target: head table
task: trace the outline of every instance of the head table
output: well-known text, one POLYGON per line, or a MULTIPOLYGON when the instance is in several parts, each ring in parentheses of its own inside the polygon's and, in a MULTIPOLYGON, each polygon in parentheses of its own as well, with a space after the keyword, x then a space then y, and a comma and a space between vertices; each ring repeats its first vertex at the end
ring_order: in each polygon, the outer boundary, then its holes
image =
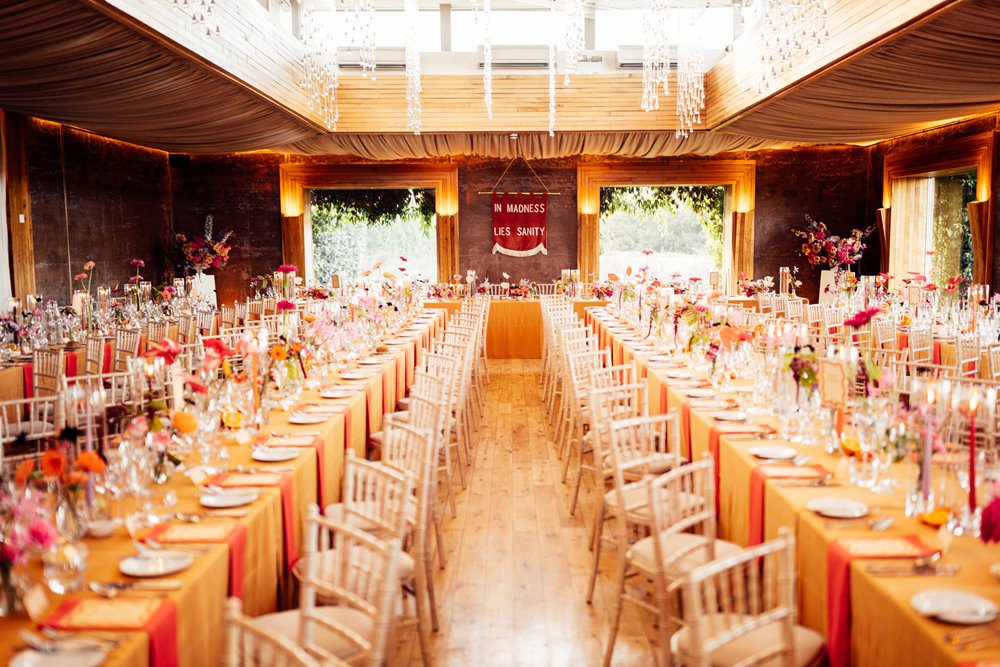
MULTIPOLYGON (((199 544, 208 551, 195 557, 193 566, 169 578, 180 580, 180 589, 166 593, 133 593, 119 598, 163 599, 164 604, 175 611, 176 630, 170 638, 176 648, 177 665, 216 665, 221 652, 223 603, 235 585, 241 593, 245 612, 254 617, 293 604, 290 570, 301 550, 304 518, 310 505, 338 502, 345 450, 348 446, 360 457, 365 457, 368 433, 381 429, 384 414, 395 409, 396 401, 405 395, 423 350, 446 320, 444 310, 427 311, 416 333, 401 334, 407 342, 386 359, 369 379, 346 385, 355 389, 353 396, 336 401, 341 411, 320 424, 304 426, 289 424, 287 412, 275 409, 254 441, 268 440, 276 447, 282 442, 302 448, 302 453, 290 461, 272 465, 252 460, 250 447, 233 437, 226 442, 229 468, 256 468, 267 477, 280 476, 281 483, 257 486, 261 497, 250 505, 201 519, 198 526, 227 525, 241 536, 239 548, 234 541, 216 541, 199 544)), ((125 528, 118 528, 109 538, 84 540, 90 552, 85 581, 130 581, 117 567, 121 558, 135 553, 135 548, 125 528)), ((121 644, 110 653, 107 665, 150 665, 150 633, 139 631, 114 632, 121 644)), ((177 473, 158 489, 162 493, 172 492, 177 496, 176 513, 195 513, 203 511, 198 499, 200 489, 185 475, 177 473)), ((17 635, 20 630, 37 628, 24 614, 0 620, 0 664, 6 664, 24 643, 17 635)), ((50 595, 44 619, 69 600, 94 600, 98 597, 86 589, 66 596, 50 595)), ((304 390, 302 403, 323 402, 316 390, 304 390)), ((42 582, 41 564, 30 565, 32 578, 42 582)), ((190 526, 174 519, 169 525, 190 526)))
MULTIPOLYGON (((880 494, 849 484, 846 457, 827 454, 822 447, 801 445, 778 438, 763 440, 746 435, 746 427, 727 427, 712 416, 719 408, 704 408, 686 394, 692 386, 670 378, 668 371, 633 350, 640 343, 608 328, 608 313, 591 308, 585 319, 595 330, 602 345, 612 349, 615 363, 635 364, 638 376, 647 379, 651 412, 663 413, 676 409, 681 416, 682 451, 692 460, 711 455, 716 461, 720 537, 745 547, 775 537, 781 525, 795 529, 799 622, 824 636, 831 651, 831 664, 882 667, 890 665, 974 665, 1000 659, 1000 644, 973 652, 959 652, 944 639, 947 632, 959 628, 921 616, 910 606, 910 598, 919 591, 935 588, 952 588, 982 595, 1000 604, 1000 583, 989 571, 990 564, 1000 561, 1000 545, 987 545, 972 537, 939 537, 939 531, 905 515, 904 490, 880 494), (940 564, 960 566, 957 575, 946 577, 921 576, 905 577, 876 576, 866 567, 876 561, 855 557, 839 572, 835 555, 838 540, 893 536, 901 538, 915 536, 924 544, 944 551, 940 564), (763 465, 747 450, 763 443, 790 446, 833 475, 829 484, 813 486, 778 480, 754 472, 763 465), (885 531, 873 532, 866 521, 838 523, 821 517, 805 507, 812 498, 856 499, 868 505, 875 517, 892 517, 892 524, 885 531)), ((741 395, 733 394, 725 398, 740 401, 741 395)), ((708 375, 695 373, 699 380, 708 375)))

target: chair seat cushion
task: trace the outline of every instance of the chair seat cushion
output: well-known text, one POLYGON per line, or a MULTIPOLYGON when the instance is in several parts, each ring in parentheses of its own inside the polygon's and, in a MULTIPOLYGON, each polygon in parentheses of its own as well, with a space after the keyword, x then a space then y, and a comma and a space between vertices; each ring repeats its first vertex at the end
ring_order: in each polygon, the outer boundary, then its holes
MULTIPOLYGON (((355 609, 342 605, 315 608, 314 613, 349 629, 363 637, 371 637, 373 625, 371 618, 355 609)), ((267 630, 286 637, 298 645, 299 640, 300 611, 295 609, 287 611, 268 614, 256 618, 255 621, 267 630)), ((330 631, 314 622, 313 638, 316 645, 341 659, 349 658, 358 652, 355 646, 337 634, 330 631)))
MULTIPOLYGON (((408 581, 413 577, 415 570, 415 562, 413 558, 409 553, 402 551, 399 556, 399 563, 398 568, 400 581, 404 582, 408 581)), ((336 565, 339 554, 336 549, 325 549, 319 552, 322 558, 321 565, 321 571, 332 571, 336 565)), ((306 560, 303 558, 296 562, 292 569, 294 575, 297 579, 301 579, 305 572, 306 560)), ((322 596, 318 596, 318 604, 328 604, 333 602, 322 600, 322 596)))
MULTIPOLYGON (((664 555, 669 561, 667 571, 671 578, 680 578, 695 568, 709 561, 707 548, 699 548, 708 543, 704 536, 687 533, 674 533, 661 538, 661 545, 664 555), (690 551, 676 560, 670 561, 673 554, 690 551)), ((655 557, 655 548, 652 535, 635 542, 627 551, 627 557, 633 566, 647 575, 651 575, 656 572, 655 557)), ((724 540, 716 539, 714 543, 714 556, 715 560, 738 554, 742 549, 738 545, 724 540)))
MULTIPOLYGON (((625 510, 632 517, 643 519, 651 518, 648 505, 648 498, 649 492, 645 485, 629 485, 624 491, 625 510)), ((681 506, 685 511, 704 506, 704 500, 701 496, 687 493, 680 493, 680 500, 681 506)), ((618 493, 616 489, 611 489, 604 494, 604 504, 610 512, 618 509, 618 493)), ((663 465, 668 465, 666 458, 663 465)), ((650 473, 656 473, 652 469, 650 473)))
MULTIPOLYGON (((711 655, 711 666, 716 667, 730 667, 739 663, 746 658, 781 642, 781 625, 777 621, 756 629, 718 648, 711 655)), ((793 629, 794 652, 792 664, 798 667, 811 667, 822 664, 824 657, 824 643, 821 636, 810 629, 796 625, 793 629)), ((691 641, 690 627, 685 626, 672 636, 671 642, 674 648, 684 655, 690 655, 691 641)), ((760 667, 780 667, 783 663, 776 657, 767 661, 754 664, 760 667)), ((704 617, 710 622, 714 620, 719 621, 717 627, 722 628, 722 615, 717 614, 704 617)))

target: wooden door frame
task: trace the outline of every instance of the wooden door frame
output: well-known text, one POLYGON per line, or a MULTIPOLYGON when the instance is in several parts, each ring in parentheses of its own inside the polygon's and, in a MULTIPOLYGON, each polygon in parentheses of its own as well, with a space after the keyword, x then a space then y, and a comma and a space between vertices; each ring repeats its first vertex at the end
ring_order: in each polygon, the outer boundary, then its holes
POLYGON ((454 164, 357 164, 291 163, 287 162, 280 165, 280 201, 281 205, 283 262, 305 266, 307 190, 314 188, 362 188, 385 189, 424 188, 434 189, 437 237, 437 281, 450 282, 458 269, 458 167, 454 164))

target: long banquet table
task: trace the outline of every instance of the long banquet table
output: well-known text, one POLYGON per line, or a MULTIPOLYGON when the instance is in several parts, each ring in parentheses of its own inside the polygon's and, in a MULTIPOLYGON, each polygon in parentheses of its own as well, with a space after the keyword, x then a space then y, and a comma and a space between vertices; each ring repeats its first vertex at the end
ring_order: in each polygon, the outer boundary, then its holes
MULTIPOLYGON (((349 447, 360 457, 366 456, 367 432, 380 429, 384 413, 394 410, 397 400, 405 395, 422 351, 446 320, 446 310, 428 310, 418 329, 400 333, 390 353, 369 379, 344 384, 357 390, 350 398, 331 402, 341 411, 318 425, 299 426, 288 423, 288 413, 272 409, 264 432, 254 440, 267 439, 271 433, 296 437, 304 452, 291 461, 272 465, 282 477, 282 484, 259 487, 261 498, 227 518, 205 518, 197 525, 208 526, 223 522, 245 535, 242 563, 224 542, 210 542, 207 553, 196 557, 193 566, 169 578, 181 580, 180 590, 162 594, 166 606, 176 608, 176 631, 177 663, 188 666, 217 664, 221 649, 223 604, 229 592, 230 578, 239 578, 245 612, 257 615, 293 605, 290 568, 300 550, 304 519, 308 506, 318 503, 322 506, 339 500, 345 448, 349 447)), ((118 570, 118 560, 136 551, 126 530, 120 527, 110 538, 84 540, 90 552, 85 581, 128 581, 118 570)), ((150 665, 150 635, 141 631, 122 631, 122 644, 110 653, 107 665, 150 665)), ((176 512, 196 513, 203 510, 198 500, 199 490, 186 475, 178 473, 157 490, 163 494, 171 492, 177 496, 176 512)), ((36 625, 23 614, 0 620, 0 664, 7 664, 23 643, 16 635, 20 629, 33 629, 36 625)), ((252 460, 250 447, 231 439, 225 441, 230 470, 242 466, 267 472, 268 465, 252 460)), ((64 596, 49 594, 47 617, 68 600, 94 600, 97 596, 86 590, 64 596)), ((36 582, 42 582, 41 564, 28 565, 27 574, 36 582)), ((305 390, 302 403, 323 402, 316 390, 305 390)), ((118 599, 156 599, 157 593, 125 594, 118 599)), ((173 520, 169 525, 185 525, 173 520)))
MULTIPOLYGON (((487 328, 487 357, 492 358, 519 358, 524 359, 541 358, 542 348, 542 326, 540 302, 538 299, 505 299, 495 298, 491 300, 487 328)), ((447 310, 449 315, 457 310, 461 304, 461 300, 427 300, 424 305, 431 308, 439 308, 447 310)), ((606 301, 590 300, 577 300, 573 302, 577 316, 582 318, 587 308, 604 305, 606 301)))
MULTIPOLYGON (((590 308, 587 318, 604 345, 618 352, 616 363, 635 363, 638 375, 647 378, 651 410, 661 413, 676 409, 682 417, 682 446, 693 460, 709 454, 716 458, 718 476, 719 536, 742 546, 775 536, 780 526, 792 526, 796 535, 799 621, 829 639, 830 608, 833 603, 846 603, 850 620, 846 650, 847 663, 864 667, 885 667, 891 665, 986 665, 991 661, 1000 661, 1000 644, 972 652, 959 652, 945 640, 945 633, 959 628, 918 615, 908 602, 916 592, 934 588, 951 588, 982 595, 1000 605, 1000 582, 989 573, 989 565, 1000 560, 1000 545, 986 545, 971 537, 940 540, 938 531, 904 515, 904 490, 879 495, 848 483, 845 457, 828 455, 818 446, 806 446, 779 439, 766 440, 767 444, 788 445, 835 475, 830 486, 784 486, 780 480, 755 476, 753 471, 761 465, 747 450, 763 441, 736 434, 725 435, 725 427, 711 416, 719 410, 692 406, 684 382, 670 379, 668 369, 649 362, 648 357, 634 351, 638 338, 609 329, 605 313, 590 308), (945 549, 940 564, 960 566, 956 577, 879 577, 866 570, 871 560, 851 559, 845 583, 830 590, 828 563, 831 547, 844 538, 872 537, 915 536, 928 546, 945 549), (865 522, 843 523, 822 518, 805 507, 809 500, 823 497, 849 498, 866 503, 876 517, 891 516, 895 520, 885 532, 871 532, 865 522)), ((744 396, 730 395, 736 401, 744 396)))

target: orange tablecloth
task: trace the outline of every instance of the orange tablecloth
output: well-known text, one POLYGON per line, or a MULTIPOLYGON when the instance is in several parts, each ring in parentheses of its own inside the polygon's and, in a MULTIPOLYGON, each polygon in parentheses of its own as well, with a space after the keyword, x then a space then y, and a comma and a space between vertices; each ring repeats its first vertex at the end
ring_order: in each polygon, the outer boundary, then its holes
POLYGON ((487 357, 492 358, 540 358, 542 347, 542 325, 540 304, 539 300, 505 300, 493 299, 490 305, 487 336, 487 357))
MULTIPOLYGON (((349 446, 364 457, 366 440, 364 424, 365 404, 369 405, 369 420, 381 424, 384 408, 395 405, 398 369, 403 379, 418 342, 422 349, 442 320, 438 318, 425 324, 423 331, 412 336, 411 344, 399 348, 364 385, 371 388, 371 401, 366 390, 359 390, 347 403, 349 408, 320 424, 304 426, 290 425, 285 412, 273 410, 264 434, 319 432, 325 480, 323 498, 318 497, 319 462, 315 449, 307 447, 293 461, 274 464, 275 468, 288 469, 292 484, 293 537, 299 550, 307 506, 339 501, 344 456, 346 419, 352 422, 349 446), (383 399, 382 388, 391 388, 389 399, 383 399)), ((229 564, 228 546, 224 543, 212 543, 207 554, 197 557, 192 567, 171 577, 182 580, 182 589, 168 594, 177 606, 177 643, 180 666, 217 664, 221 651, 223 603, 227 595, 229 564)), ((245 612, 255 616, 295 602, 284 558, 282 497, 278 487, 262 487, 260 499, 245 507, 245 515, 231 519, 246 528, 243 599, 245 612)), ((109 539, 86 539, 90 553, 86 581, 127 581, 117 568, 121 557, 135 552, 125 528, 120 528, 109 539)), ((111 653, 107 665, 147 665, 149 654, 147 636, 142 632, 131 632, 121 647, 111 653)), ((160 490, 177 495, 177 512, 202 512, 198 488, 183 474, 175 474, 160 490)), ((0 664, 6 664, 22 642, 16 637, 19 629, 35 627, 24 615, 0 620, 0 664)), ((252 449, 231 439, 226 442, 230 466, 268 467, 251 459, 252 449)), ((66 597, 50 595, 50 612, 56 609, 66 597)), ((303 402, 323 401, 313 390, 303 394, 303 402)), ((34 579, 41 582, 41 564, 28 566, 34 579)), ((67 597, 92 597, 90 592, 82 591, 67 597)))
MULTIPOLYGON (((842 457, 826 455, 820 448, 787 443, 779 439, 767 444, 787 444, 811 458, 811 462, 835 473, 835 487, 784 486, 774 479, 764 479, 762 528, 764 540, 775 537, 780 526, 792 526, 796 534, 799 610, 799 622, 826 636, 830 597, 827 587, 827 555, 831 542, 843 537, 880 535, 891 536, 917 535, 927 545, 938 546, 937 531, 904 516, 903 490, 881 495, 848 484, 842 457), (804 507, 811 498, 840 497, 863 501, 876 516, 892 515, 896 522, 884 533, 872 533, 863 522, 846 529, 819 517, 804 507)), ((943 586, 980 594, 1000 604, 1000 583, 988 573, 989 564, 1000 560, 1000 545, 984 545, 972 538, 956 538, 940 562, 962 566, 956 577, 877 577, 866 570, 867 561, 860 559, 851 560, 849 602, 852 618, 849 637, 850 664, 865 667, 893 665, 955 665, 1000 659, 1000 645, 973 652, 960 653, 944 641, 944 633, 954 627, 917 615, 908 604, 914 592, 943 586)), ((735 436, 720 435, 718 450, 719 472, 719 536, 745 546, 749 542, 750 477, 759 462, 747 451, 761 441, 735 436)), ((683 412, 688 400, 682 388, 669 386, 671 381, 657 368, 648 369, 651 411, 677 408, 683 412)), ((692 459, 709 452, 709 435, 716 422, 707 411, 688 408, 686 441, 690 442, 692 459)), ((609 333, 608 345, 617 338, 609 333)), ((636 363, 643 366, 645 362, 636 357, 636 363)))

